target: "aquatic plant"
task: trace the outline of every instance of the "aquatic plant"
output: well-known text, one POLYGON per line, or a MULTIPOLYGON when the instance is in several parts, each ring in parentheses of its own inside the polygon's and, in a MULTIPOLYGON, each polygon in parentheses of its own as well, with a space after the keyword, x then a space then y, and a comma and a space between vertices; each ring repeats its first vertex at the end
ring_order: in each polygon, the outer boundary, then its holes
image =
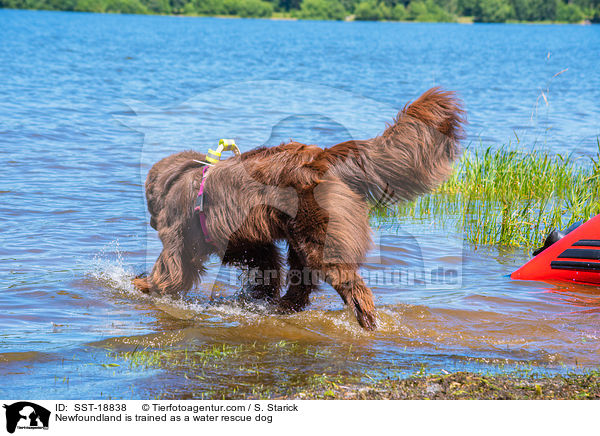
POLYGON ((398 204, 386 209, 374 209, 373 214, 376 223, 390 218, 402 220, 410 219, 417 220, 427 219, 464 229, 465 240, 476 245, 497 245, 530 247, 539 245, 550 229, 562 229, 575 222, 589 219, 600 212, 600 140, 596 158, 575 157, 535 150, 528 152, 521 152, 510 147, 490 148, 483 150, 467 150, 456 164, 456 170, 449 180, 432 193, 411 202, 398 204))

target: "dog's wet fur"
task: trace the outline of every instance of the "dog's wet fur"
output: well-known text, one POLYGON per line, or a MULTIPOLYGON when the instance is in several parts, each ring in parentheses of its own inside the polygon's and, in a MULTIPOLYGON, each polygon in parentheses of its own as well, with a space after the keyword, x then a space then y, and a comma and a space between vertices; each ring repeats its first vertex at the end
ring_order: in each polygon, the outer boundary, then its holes
POLYGON ((338 292, 345 304, 351 307, 360 325, 369 330, 376 329, 376 314, 372 294, 357 271, 371 245, 371 232, 368 220, 369 205, 412 199, 433 189, 447 178, 459 153, 459 142, 463 135, 464 113, 459 99, 451 92, 433 88, 404 108, 380 136, 367 140, 347 141, 327 149, 291 141, 272 148, 259 148, 219 162, 210 168, 205 182, 204 199, 207 229, 212 242, 207 242, 194 207, 202 176, 204 154, 193 151, 186 151, 163 158, 150 169, 146 183, 146 194, 151 225, 158 233, 164 247, 150 274, 134 280, 135 287, 147 293, 174 294, 186 292, 196 284, 205 270, 203 264, 211 254, 218 254, 224 263, 258 271, 276 271, 275 275, 252 286, 252 297, 269 299, 286 312, 300 311, 309 304, 309 297, 319 284, 314 280, 291 280, 285 296, 281 297, 284 260, 275 241, 285 240, 288 245, 287 261, 290 271, 314 271, 338 292))

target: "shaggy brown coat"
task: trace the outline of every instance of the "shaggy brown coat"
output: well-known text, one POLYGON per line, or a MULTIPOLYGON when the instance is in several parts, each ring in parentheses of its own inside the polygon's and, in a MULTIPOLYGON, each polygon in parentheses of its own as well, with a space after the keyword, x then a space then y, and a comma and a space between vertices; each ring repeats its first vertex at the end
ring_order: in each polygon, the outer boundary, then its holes
POLYGON ((255 297, 271 299, 286 311, 299 311, 309 304, 309 295, 316 287, 320 278, 326 280, 353 310, 360 325, 366 329, 374 329, 376 325, 375 309, 371 292, 357 271, 371 245, 371 233, 368 220, 368 200, 375 204, 410 199, 429 191, 446 179, 458 154, 464 120, 460 102, 453 94, 434 87, 402 110, 381 136, 361 141, 348 141, 326 149, 294 142, 271 148, 259 148, 220 162, 210 169, 205 184, 205 202, 206 222, 212 243, 206 242, 194 205, 201 179, 204 154, 187 151, 164 158, 152 167, 146 180, 146 193, 151 225, 158 233, 164 247, 149 276, 134 279, 135 286, 144 291, 175 294, 189 290, 199 279, 204 270, 203 264, 210 254, 217 253, 224 263, 276 274, 254 286, 252 292, 255 297), (287 261, 291 272, 315 272, 290 282, 286 295, 281 297, 283 258, 275 243, 284 239, 288 245, 287 261))

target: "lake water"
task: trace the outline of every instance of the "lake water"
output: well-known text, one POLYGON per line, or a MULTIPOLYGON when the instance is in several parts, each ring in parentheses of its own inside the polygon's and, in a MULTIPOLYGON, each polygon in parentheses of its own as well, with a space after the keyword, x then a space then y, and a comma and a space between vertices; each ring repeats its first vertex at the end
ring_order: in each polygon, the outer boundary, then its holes
MULTIPOLYGON (((161 247, 146 216, 143 183, 149 165, 173 151, 192 148, 204 151, 220 137, 234 137, 243 150, 292 138, 327 146, 346 139, 376 135, 406 102, 435 84, 457 91, 465 102, 470 122, 465 147, 510 144, 518 148, 543 147, 555 152, 596 155, 600 130, 600 26, 498 25, 315 22, 107 15, 0 10, 0 317, 0 398, 195 397, 262 385, 276 391, 278 386, 310 383, 313 376, 382 377, 428 371, 524 369, 537 372, 565 372, 595 367, 600 359, 600 298, 597 288, 511 281, 507 276, 529 258, 524 250, 468 246, 459 232, 443 232, 429 222, 375 226, 376 247, 362 271, 375 292, 381 328, 372 334, 360 330, 333 290, 324 285, 306 312, 289 316, 274 315, 268 307, 239 299, 235 271, 219 271, 220 293, 201 286, 181 301, 154 301, 135 292, 129 283, 135 274, 148 270, 161 247), (139 350, 201 350, 214 362, 214 347, 237 349, 206 371, 208 376, 189 379, 194 367, 186 364, 166 366, 132 364, 127 354, 139 350), (412 281, 378 282, 378 272, 397 268, 409 275, 416 269, 451 271, 450 280, 423 284, 412 281)), ((216 277, 220 266, 213 260, 208 273, 216 277)))

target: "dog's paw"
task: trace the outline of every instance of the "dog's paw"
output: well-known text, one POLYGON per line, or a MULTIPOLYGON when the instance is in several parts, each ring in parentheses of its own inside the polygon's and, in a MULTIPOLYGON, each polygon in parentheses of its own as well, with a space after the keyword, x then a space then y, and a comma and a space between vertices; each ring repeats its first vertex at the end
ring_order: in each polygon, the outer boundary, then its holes
POLYGON ((251 285, 246 285, 241 292, 240 297, 252 300, 262 300, 272 304, 277 302, 279 299, 279 290, 275 288, 267 286, 251 285))
POLYGON ((366 330, 373 331, 377 329, 376 317, 374 313, 357 312, 356 317, 359 324, 362 328, 366 330))
POLYGON ((282 314, 286 314, 295 313, 301 311, 305 306, 303 304, 288 298, 283 297, 278 301, 277 311, 282 314))
POLYGON ((374 308, 366 308, 361 305, 361 301, 353 300, 354 309, 354 313, 359 324, 362 328, 366 330, 373 331, 377 329, 376 313, 374 308))
POLYGON ((150 293, 151 289, 151 287, 147 277, 143 274, 141 274, 132 280, 132 282, 135 288, 144 293, 150 293))

